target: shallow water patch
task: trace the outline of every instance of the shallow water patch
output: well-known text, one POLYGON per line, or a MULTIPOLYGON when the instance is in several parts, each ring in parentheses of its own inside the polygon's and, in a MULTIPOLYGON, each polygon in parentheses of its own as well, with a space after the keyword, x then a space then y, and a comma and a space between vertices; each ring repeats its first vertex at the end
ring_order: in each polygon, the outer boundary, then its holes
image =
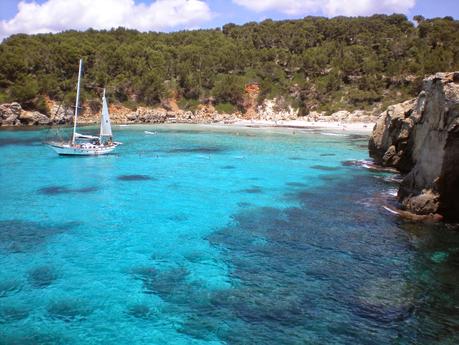
POLYGON ((320 175, 320 179, 325 181, 328 182, 336 182, 340 180, 341 178, 341 176, 340 175, 330 174, 326 174, 324 175, 320 175))
POLYGON ((248 202, 239 202, 236 204, 240 207, 249 207, 253 205, 252 203, 248 202))
POLYGON ((171 216, 167 217, 167 219, 176 222, 183 222, 188 220, 189 218, 186 214, 182 213, 178 213, 171 216))
MULTIPOLYGON (((299 201, 305 203, 311 200, 315 197, 313 193, 307 189, 303 189, 299 190, 296 188, 297 189, 293 191, 289 191, 285 193, 284 192, 283 198, 287 200, 292 200, 299 201)), ((298 186, 298 188, 302 188, 302 186, 298 186)))
POLYGON ((39 146, 41 143, 40 139, 36 138, 25 138, 13 137, 11 138, 0 138, 0 147, 12 145, 35 146, 39 146))

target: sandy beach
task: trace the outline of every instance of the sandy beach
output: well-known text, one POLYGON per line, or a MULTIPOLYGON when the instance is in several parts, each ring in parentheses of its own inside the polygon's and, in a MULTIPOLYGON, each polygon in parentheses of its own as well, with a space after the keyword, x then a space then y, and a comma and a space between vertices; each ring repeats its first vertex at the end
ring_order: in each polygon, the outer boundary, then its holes
POLYGON ((300 128, 298 129, 304 128, 323 129, 337 131, 366 133, 369 134, 373 131, 374 123, 367 123, 357 122, 353 123, 333 122, 314 122, 302 120, 282 120, 278 121, 268 120, 241 120, 234 123, 232 125, 247 127, 269 127, 300 128))

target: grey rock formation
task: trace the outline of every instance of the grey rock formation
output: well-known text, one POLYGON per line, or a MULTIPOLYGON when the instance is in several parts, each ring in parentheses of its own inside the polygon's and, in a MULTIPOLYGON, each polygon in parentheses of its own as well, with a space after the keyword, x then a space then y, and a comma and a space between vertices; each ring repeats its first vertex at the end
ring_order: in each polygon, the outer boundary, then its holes
POLYGON ((22 111, 19 117, 19 121, 20 120, 22 124, 31 125, 47 125, 51 122, 50 118, 43 114, 37 111, 22 111))
POLYGON ((303 118, 307 121, 318 122, 330 122, 353 123, 373 123, 378 119, 371 112, 360 110, 356 110, 351 112, 344 110, 340 110, 328 116, 324 114, 326 113, 312 112, 303 118))
POLYGON ((51 121, 49 117, 37 111, 29 111, 23 110, 19 103, 13 102, 14 103, 0 104, 0 125, 3 126, 35 125, 47 125, 51 123, 51 121))
POLYGON ((404 173, 410 172, 413 164, 409 139, 414 125, 413 112, 419 113, 417 99, 413 99, 402 103, 390 106, 386 111, 382 113, 376 122, 369 144, 370 156, 374 158, 378 164, 388 167, 394 167, 404 173))
POLYGON ((384 166, 393 167, 406 174, 401 184, 398 194, 399 199, 403 207, 407 210, 421 215, 434 214, 442 214, 447 221, 459 222, 459 71, 449 73, 438 73, 425 79, 423 83, 423 90, 416 99, 392 106, 382 113, 375 126, 369 144, 370 156, 374 158, 376 162, 384 166))
POLYGON ((55 124, 62 124, 71 123, 73 120, 73 109, 69 107, 64 106, 62 103, 53 102, 53 104, 50 109, 50 118, 52 123, 55 124))
POLYGON ((19 115, 20 117, 22 110, 22 109, 19 103, 11 103, 7 104, 1 104, 0 107, 0 125, 3 126, 15 126, 20 125, 19 115))

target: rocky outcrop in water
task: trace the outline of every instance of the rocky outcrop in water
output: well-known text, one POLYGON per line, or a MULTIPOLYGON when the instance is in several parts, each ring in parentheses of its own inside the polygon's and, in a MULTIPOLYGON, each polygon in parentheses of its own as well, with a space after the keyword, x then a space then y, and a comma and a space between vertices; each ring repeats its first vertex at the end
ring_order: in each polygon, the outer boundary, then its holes
POLYGON ((398 197, 404 209, 420 215, 441 214, 448 221, 455 222, 459 221, 459 71, 449 73, 438 73, 425 79, 423 83, 423 89, 417 98, 390 107, 382 113, 375 126, 369 144, 370 156, 374 158, 377 163, 387 167, 393 167, 406 174, 399 188, 398 197))

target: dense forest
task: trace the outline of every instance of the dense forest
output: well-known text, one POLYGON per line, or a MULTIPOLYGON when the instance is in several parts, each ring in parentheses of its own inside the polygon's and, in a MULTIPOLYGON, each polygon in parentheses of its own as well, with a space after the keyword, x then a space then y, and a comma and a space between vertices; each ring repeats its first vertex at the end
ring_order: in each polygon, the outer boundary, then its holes
POLYGON ((279 97, 287 104, 300 108, 303 115, 315 109, 330 112, 341 109, 371 109, 376 103, 381 106, 411 97, 418 92, 422 78, 427 74, 459 69, 459 21, 450 17, 429 19, 417 15, 412 23, 402 14, 352 18, 340 17, 329 19, 321 17, 308 17, 298 20, 252 22, 242 25, 229 24, 217 29, 161 33, 152 32, 146 33, 120 28, 107 31, 88 30, 84 32, 68 31, 58 34, 14 35, 0 43, 0 102, 17 101, 26 107, 39 109, 46 112, 45 96, 69 102, 73 99, 79 58, 84 58, 85 66, 83 98, 89 101, 98 97, 101 87, 107 86, 111 98, 132 108, 139 104, 154 105, 170 97, 176 97, 183 108, 192 109, 200 102, 212 101, 220 109, 229 111, 242 107, 245 84, 257 82, 260 87, 259 102, 266 98, 279 97))

